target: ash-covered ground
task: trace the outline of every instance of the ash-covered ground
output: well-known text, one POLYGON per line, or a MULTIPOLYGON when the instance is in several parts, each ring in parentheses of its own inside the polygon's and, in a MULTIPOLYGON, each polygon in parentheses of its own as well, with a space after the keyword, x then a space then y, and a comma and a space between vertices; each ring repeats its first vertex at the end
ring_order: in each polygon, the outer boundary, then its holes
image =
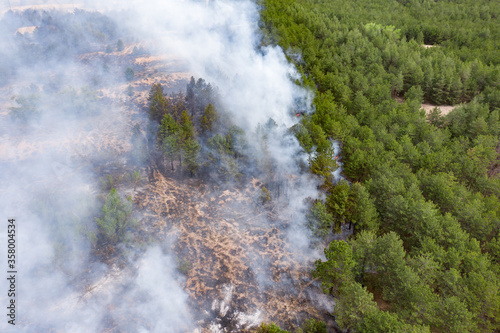
POLYGON ((306 319, 313 317, 323 319, 331 306, 322 295, 317 283, 310 277, 311 263, 298 260, 289 248, 286 232, 293 217, 288 215, 285 207, 275 207, 271 204, 265 207, 257 203, 261 184, 255 179, 243 187, 224 190, 198 181, 179 181, 154 172, 149 183, 136 194, 135 201, 137 208, 143 215, 140 225, 141 234, 153 237, 161 243, 171 238, 176 241, 169 245, 178 260, 179 268, 186 277, 183 286, 189 295, 191 308, 198 309, 196 318, 201 318, 200 325, 205 328, 208 322, 213 332, 240 331, 245 328, 254 328, 262 322, 274 321, 289 327, 297 327, 306 319))
MULTIPOLYGON (((158 165, 148 115, 148 96, 152 84, 161 83, 166 94, 185 90, 191 75, 203 76, 218 86, 229 116, 251 136, 256 125, 273 118, 284 132, 297 121, 289 110, 295 101, 311 98, 292 83, 293 72, 280 49, 257 50, 255 31, 256 8, 253 2, 171 2, 163 8, 172 25, 152 31, 159 18, 149 5, 140 10, 134 22, 129 12, 105 15, 100 12, 69 8, 35 8, 25 4, 4 14, 1 24, 3 62, 0 66, 0 124, 3 130, 0 136, 0 207, 2 218, 15 217, 18 222, 18 309, 15 328, 3 321, 0 325, 1 332, 234 332, 256 329, 260 323, 273 321, 290 329, 300 326, 305 319, 314 318, 331 321, 332 306, 310 275, 314 260, 320 256, 308 240, 309 234, 304 226, 305 198, 317 196, 315 181, 303 172, 297 162, 305 159, 297 142, 290 139, 283 145, 281 136, 271 138, 266 148, 285 186, 278 191, 271 191, 272 200, 264 204, 258 200, 269 175, 247 176, 243 182, 222 183, 187 175, 178 165, 173 173, 158 165), (96 221, 110 187, 116 188, 123 200, 131 199, 135 226, 127 231, 127 240, 115 245, 97 240, 98 228, 96 221), (126 28, 116 21, 121 17, 129 18, 126 28), (141 23, 150 13, 151 23, 141 23), (129 67, 134 76, 125 75, 129 67), (183 21, 179 13, 188 15, 183 21)), ((1 229, 0 239, 7 244, 6 229, 1 229)), ((7 304, 8 298, 2 293, 1 304, 7 304)), ((6 290, 5 280, 0 287, 6 290)))

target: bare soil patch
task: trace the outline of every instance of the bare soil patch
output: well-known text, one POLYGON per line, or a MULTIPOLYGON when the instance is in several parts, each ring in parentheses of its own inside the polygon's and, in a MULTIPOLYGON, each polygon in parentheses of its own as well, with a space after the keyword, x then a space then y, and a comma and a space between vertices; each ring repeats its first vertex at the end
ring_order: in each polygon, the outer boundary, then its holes
POLYGON ((436 107, 441 110, 441 115, 444 116, 451 112, 451 111, 457 107, 459 106, 457 105, 452 106, 450 105, 435 105, 427 103, 423 103, 421 106, 421 109, 422 107, 425 111, 427 115, 428 114, 436 107))
POLYGON ((27 27, 22 27, 17 29, 16 32, 16 34, 19 33, 23 35, 26 34, 30 34, 34 32, 37 27, 38 26, 25 26, 27 27))

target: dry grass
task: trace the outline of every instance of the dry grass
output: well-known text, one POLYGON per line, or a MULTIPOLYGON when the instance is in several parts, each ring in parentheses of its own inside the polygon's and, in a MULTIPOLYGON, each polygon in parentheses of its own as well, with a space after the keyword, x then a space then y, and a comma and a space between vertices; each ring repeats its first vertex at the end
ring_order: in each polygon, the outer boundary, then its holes
MULTIPOLYGON (((113 68, 120 68, 136 63, 135 69, 135 78, 130 82, 108 84, 98 90, 103 102, 101 115, 82 117, 78 125, 71 124, 72 131, 59 135, 53 135, 57 131, 61 131, 61 123, 55 123, 46 128, 32 131, 19 130, 20 135, 10 136, 0 136, 0 161, 21 160, 35 157, 49 151, 57 151, 64 152, 71 156, 87 157, 92 154, 106 152, 118 155, 127 154, 131 148, 130 142, 131 130, 143 113, 141 107, 146 107, 148 93, 152 84, 158 82, 167 87, 174 87, 178 90, 185 89, 185 85, 191 74, 186 71, 186 65, 179 59, 173 56, 137 56, 133 54, 134 47, 140 48, 142 44, 127 43, 123 51, 110 53, 100 52, 82 54, 77 57, 82 66, 71 72, 66 72, 69 77, 74 76, 77 83, 81 75, 91 73, 94 69, 94 64, 100 64, 105 59, 113 68), (128 96, 126 92, 129 85, 133 88, 133 96, 128 96)), ((23 82, 19 78, 13 86, 0 87, 0 117, 9 117, 9 107, 16 105, 11 96, 28 86, 32 82, 23 82)), ((123 75, 121 71, 110 75, 123 75)))
MULTIPOLYGON (((212 309, 213 316, 221 316, 220 302, 231 288, 231 296, 226 302, 233 314, 248 321, 247 327, 269 320, 291 327, 296 326, 298 322, 310 317, 327 319, 315 303, 319 288, 316 282, 310 277, 311 263, 299 262, 289 250, 284 229, 289 223, 277 209, 264 209, 254 203, 260 192, 261 182, 255 179, 242 189, 217 189, 201 182, 181 181, 166 177, 155 170, 150 178, 150 182, 135 193, 134 204, 141 216, 138 233, 141 237, 159 240, 173 239, 177 240, 172 250, 183 263, 189 263, 184 288, 189 295, 192 309, 212 309)), ((174 56, 154 55, 133 55, 133 49, 140 44, 127 44, 122 52, 97 52, 80 55, 78 59, 88 71, 92 71, 94 63, 102 63, 103 58, 115 67, 134 66, 135 79, 128 83, 114 84, 99 89, 100 95, 109 102, 109 107, 100 114, 84 120, 65 138, 53 135, 51 129, 45 129, 29 136, 20 134, 13 137, 0 137, 0 161, 21 160, 56 149, 64 150, 70 156, 85 158, 91 154, 109 152, 118 156, 127 154, 130 150, 131 128, 144 111, 139 108, 147 105, 147 97, 151 84, 159 82, 171 89, 184 89, 190 74, 185 63, 174 56), (125 95, 128 84, 134 88, 133 96, 125 95)), ((102 292, 111 280, 104 280, 87 288, 83 298, 102 292)), ((0 95, 3 110, 12 104, 10 100, 12 89, 2 88, 0 95)), ((28 81, 20 84, 30 85, 28 81)))
POLYGON ((296 325, 298 317, 305 320, 305 316, 322 317, 309 298, 311 294, 318 293, 319 289, 309 275, 310 267, 295 260, 293 254, 288 251, 284 231, 275 225, 286 225, 287 221, 281 219, 277 216, 272 216, 277 220, 274 226, 267 220, 269 212, 256 206, 254 202, 260 191, 257 179, 250 183, 244 189, 227 189, 221 192, 204 184, 191 185, 164 176, 156 172, 152 183, 135 196, 135 204, 144 216, 141 227, 143 231, 161 239, 177 238, 177 243, 173 250, 183 260, 189 262, 191 268, 187 274, 185 289, 198 308, 205 308, 221 297, 227 287, 234 288, 229 305, 230 310, 248 314, 255 313, 257 309, 263 312, 259 320, 271 320, 290 326, 296 325))

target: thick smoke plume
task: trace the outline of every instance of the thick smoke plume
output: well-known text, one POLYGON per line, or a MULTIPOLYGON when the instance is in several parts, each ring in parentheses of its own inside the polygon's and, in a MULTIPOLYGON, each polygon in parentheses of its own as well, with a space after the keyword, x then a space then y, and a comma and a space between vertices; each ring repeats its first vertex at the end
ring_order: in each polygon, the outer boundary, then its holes
MULTIPOLYGON (((102 175, 108 170, 123 168, 130 159, 130 145, 134 124, 145 128, 148 121, 140 110, 127 106, 123 92, 127 86, 123 73, 124 68, 106 63, 101 55, 82 62, 81 54, 102 54, 104 48, 123 34, 130 40, 142 41, 156 54, 172 54, 186 62, 190 73, 218 87, 224 107, 231 116, 234 123, 246 131, 254 157, 258 160, 265 155, 272 157, 275 175, 286 181, 286 204, 281 213, 291 222, 285 230, 289 250, 299 262, 308 262, 319 254, 310 249, 309 233, 304 226, 305 198, 317 196, 316 181, 300 172, 300 164, 307 160, 295 138, 286 133, 296 121, 295 110, 310 112, 311 93, 293 83, 299 76, 280 48, 272 46, 260 47, 258 6, 252 1, 168 1, 97 2, 87 1, 51 13, 33 12, 30 18, 16 16, 23 8, 4 13, 4 24, 0 28, 0 42, 2 58, 9 60, 0 65, 3 80, 0 84, 0 153, 0 208, 2 225, 11 217, 16 217, 19 272, 17 286, 17 327, 0 320, 0 332, 58 331, 63 332, 99 332, 112 327, 131 332, 183 332, 195 330, 199 324, 193 313, 216 311, 222 318, 233 291, 230 284, 225 285, 227 295, 211 304, 213 308, 190 310, 187 293, 182 289, 183 279, 176 270, 177 264, 167 244, 125 253, 122 266, 104 264, 93 256, 91 235, 96 228, 94 219, 100 208, 97 198, 102 175), (78 27, 98 22, 100 31, 106 31, 105 36, 95 35, 91 29, 78 36, 61 24, 60 30, 36 31, 51 15, 72 22, 78 27), (271 118, 278 124, 273 134, 269 136, 265 152, 254 140, 258 126, 268 123, 271 118), (71 17, 74 7, 97 10, 91 14, 80 12, 71 17), (34 27, 35 31, 26 33, 25 27, 34 27), (27 51, 39 52, 30 57, 27 51), (95 95, 93 91, 101 91, 103 95, 95 95)), ((262 289, 272 287, 273 282, 266 272, 267 259, 249 255, 255 259, 250 264, 262 289)), ((241 327, 254 327, 264 316, 258 308, 251 313, 237 313, 241 327)), ((7 230, 4 226, 0 230, 1 263, 6 258, 7 230)), ((4 278, 0 286, 0 304, 7 304, 7 284, 4 278)), ((33 1, 11 1, 10 7, 34 5, 33 1)), ((215 320, 210 325, 213 331, 225 329, 215 320)), ((258 223, 270 224, 265 218, 258 223)), ((281 288, 289 282, 281 280, 281 288)))
MULTIPOLYGON (((259 14, 257 5, 252 1, 159 1, 138 4, 130 3, 135 20, 126 20, 142 40, 153 40, 158 53, 176 54, 188 62, 190 71, 218 87, 226 108, 230 112, 234 122, 246 131, 250 143, 255 142, 255 132, 258 125, 264 125, 271 119, 278 123, 277 134, 269 137, 268 152, 276 164, 276 174, 299 175, 299 161, 304 161, 308 158, 301 153, 302 149, 295 138, 283 135, 297 121, 296 110, 311 112, 312 94, 293 82, 301 77, 287 60, 281 48, 276 46, 259 47, 261 40, 258 29, 259 14)), ((298 215, 303 208, 303 198, 317 196, 316 181, 305 177, 296 180, 296 185, 289 188, 289 209, 298 215)), ((308 238, 307 231, 300 228, 303 221, 298 218, 297 225, 293 226, 290 235, 298 252, 307 251, 308 238)))
MULTIPOLYGON (((98 194, 102 176, 109 170, 121 168, 128 159, 133 125, 147 122, 139 112, 121 104, 124 85, 123 68, 100 61, 99 54, 107 43, 116 43, 117 24, 100 13, 62 10, 31 10, 24 8, 15 8, 2 16, 0 42, 2 55, 0 96, 1 102, 0 127, 2 131, 0 139, 0 212, 4 227, 0 230, 2 270, 7 271, 7 218, 16 218, 16 274, 15 290, 16 314, 15 327, 2 318, 0 325, 1 332, 99 332, 118 325, 130 328, 133 317, 134 331, 167 332, 185 331, 192 328, 190 315, 185 302, 187 296, 182 289, 171 257, 153 249, 131 261, 129 269, 108 266, 95 259, 92 253, 93 236, 97 230, 94 217, 99 215, 98 194), (98 59, 87 65, 79 57, 83 53, 98 59)), ((5 313, 10 300, 6 295, 11 283, 2 277, 0 302, 5 313)))
POLYGON ((258 32, 259 13, 256 4, 252 1, 210 1, 206 6, 204 2, 186 1, 158 1, 133 7, 133 12, 138 14, 139 20, 133 22, 135 29, 140 31, 143 39, 156 39, 155 47, 162 53, 174 53, 188 61, 192 72, 219 87, 227 106, 233 113, 236 123, 251 131, 259 124, 264 124, 272 117, 277 123, 290 127, 295 121, 292 116, 295 101, 311 102, 311 96, 307 91, 296 86, 291 80, 300 78, 295 69, 287 61, 281 48, 273 46, 259 47, 260 39, 258 32))

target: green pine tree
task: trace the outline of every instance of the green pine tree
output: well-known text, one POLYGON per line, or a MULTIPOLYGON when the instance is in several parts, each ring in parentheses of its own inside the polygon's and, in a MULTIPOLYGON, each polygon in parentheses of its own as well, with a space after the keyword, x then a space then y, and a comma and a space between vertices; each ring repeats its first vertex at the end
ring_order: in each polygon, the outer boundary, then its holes
POLYGON ((163 93, 163 88, 161 84, 157 83, 153 84, 150 90, 148 98, 149 106, 149 115, 150 119, 159 122, 162 120, 164 114, 167 113, 167 101, 163 93))
POLYGON ((187 168, 187 169, 191 175, 195 174, 199 167, 199 152, 201 148, 200 144, 193 138, 191 138, 186 142, 184 150, 185 150, 185 161, 187 168))
POLYGON ((105 203, 102 209, 102 218, 96 218, 96 220, 99 230, 104 239, 111 244, 115 244, 124 240, 126 235, 127 229, 133 226, 135 222, 132 217, 132 203, 128 200, 122 200, 119 195, 116 189, 112 188, 105 200, 105 203))
POLYGON ((208 104, 200 121, 200 125, 202 133, 212 132, 214 128, 215 122, 217 121, 218 115, 216 111, 214 106, 212 104, 208 104))
POLYGON ((165 114, 160 125, 159 133, 158 134, 160 146, 163 151, 165 155, 170 161, 171 165, 171 169, 174 170, 173 161, 179 156, 180 152, 180 128, 173 118, 170 114, 165 114))

